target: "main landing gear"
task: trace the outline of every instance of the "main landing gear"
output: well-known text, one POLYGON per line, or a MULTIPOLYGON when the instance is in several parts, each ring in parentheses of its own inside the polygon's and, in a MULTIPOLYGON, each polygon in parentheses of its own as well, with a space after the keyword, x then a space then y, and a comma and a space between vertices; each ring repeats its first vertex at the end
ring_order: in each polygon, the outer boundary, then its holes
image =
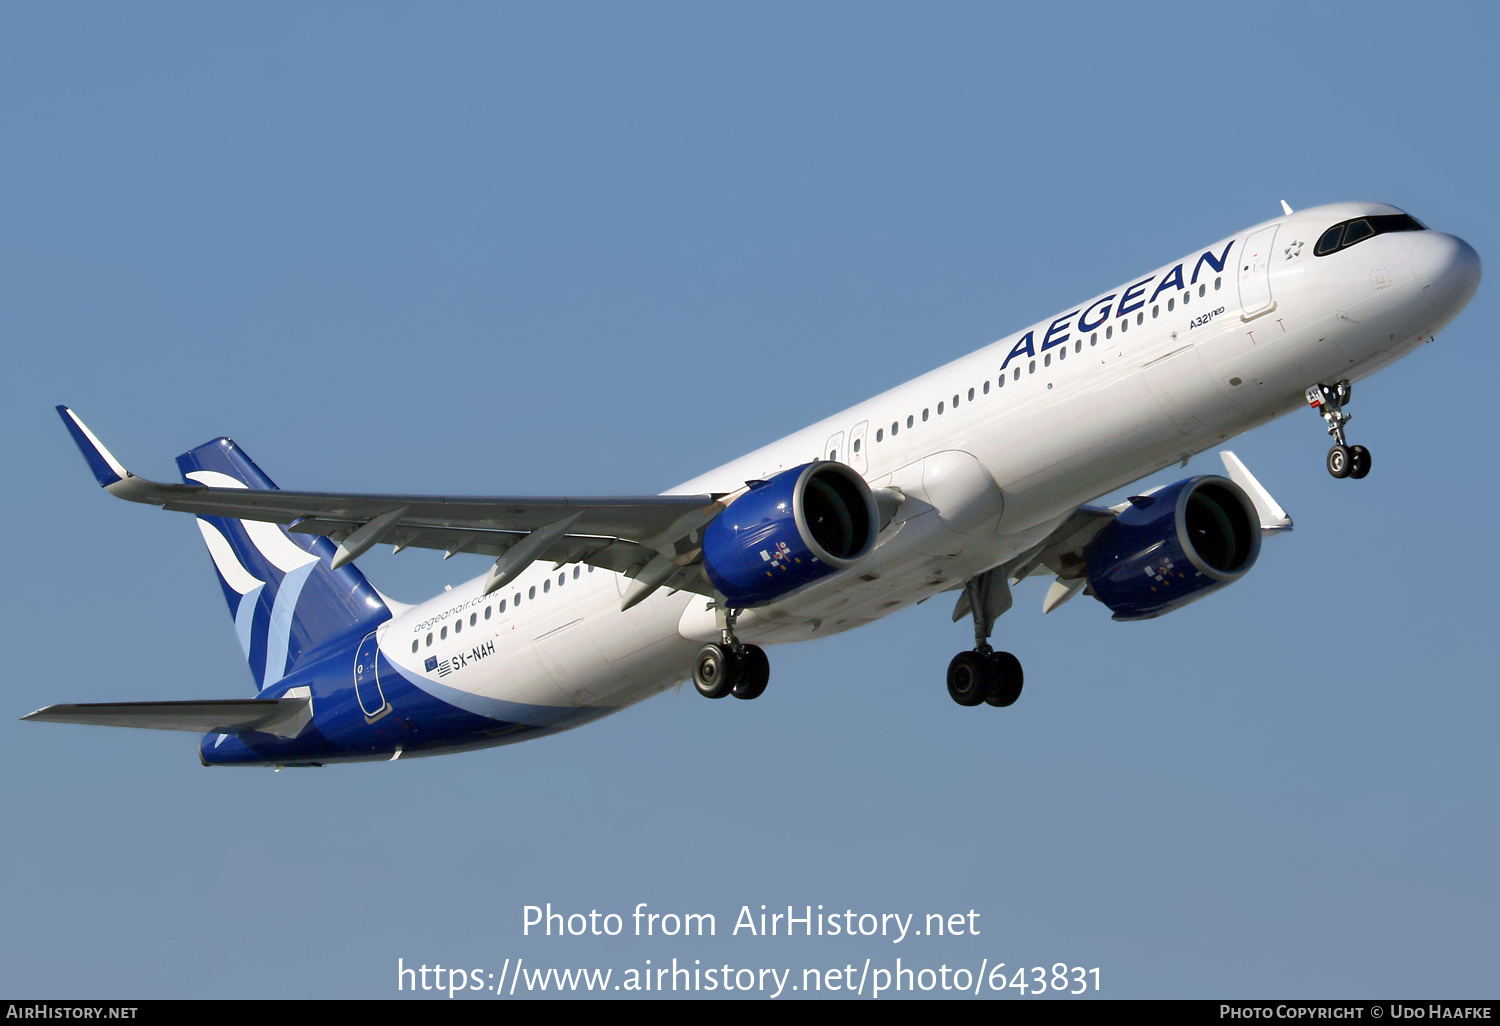
POLYGON ((997 569, 970 580, 966 585, 965 597, 974 622, 975 646, 973 650, 961 652, 950 662, 947 674, 947 686, 950 697, 959 705, 971 707, 986 704, 996 707, 1007 707, 1015 703, 1023 690, 1024 674, 1020 661, 1011 653, 994 651, 988 641, 995 620, 1010 604, 1009 589, 1002 570, 997 569))
POLYGON ((1327 453, 1326 464, 1329 473, 1336 478, 1364 478, 1370 471, 1371 457, 1368 449, 1361 445, 1347 446, 1343 427, 1352 417, 1342 409, 1352 398, 1352 385, 1347 379, 1331 385, 1317 383, 1306 390, 1308 404, 1328 423, 1328 433, 1335 438, 1335 444, 1327 453))
POLYGON ((947 675, 947 686, 950 697, 961 706, 976 706, 983 704, 998 707, 1009 707, 1020 697, 1024 676, 1020 661, 1011 653, 993 651, 987 643, 980 649, 961 652, 950 662, 947 675))
POLYGON ((717 699, 730 695, 743 700, 755 699, 764 692, 768 684, 770 671, 769 661, 762 647, 739 642, 734 635, 734 626, 739 610, 729 609, 726 614, 721 643, 706 644, 698 651, 693 668, 693 680, 696 689, 706 698, 717 699))

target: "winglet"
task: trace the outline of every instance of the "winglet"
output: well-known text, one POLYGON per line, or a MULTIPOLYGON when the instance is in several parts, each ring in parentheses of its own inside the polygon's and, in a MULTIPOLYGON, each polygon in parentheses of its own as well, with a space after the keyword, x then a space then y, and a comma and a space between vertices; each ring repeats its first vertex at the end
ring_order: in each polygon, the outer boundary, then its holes
POLYGON ((1219 453, 1230 479, 1246 491, 1255 506, 1263 536, 1292 530, 1294 521, 1258 481, 1232 451, 1225 450, 1219 453))
POLYGON ((67 406, 59 405, 56 409, 73 438, 101 487, 106 488, 132 476, 87 427, 67 406))

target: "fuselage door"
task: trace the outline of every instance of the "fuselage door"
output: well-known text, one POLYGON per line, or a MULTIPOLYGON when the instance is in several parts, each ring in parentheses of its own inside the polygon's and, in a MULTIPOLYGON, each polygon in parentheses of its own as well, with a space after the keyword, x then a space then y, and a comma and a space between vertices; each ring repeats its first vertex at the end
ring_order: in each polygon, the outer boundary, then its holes
POLYGON ((354 684, 358 703, 367 720, 372 722, 387 713, 390 709, 379 683, 378 670, 379 651, 375 632, 371 632, 362 642, 357 651, 354 670, 354 684))
POLYGON ((1273 225, 1254 233, 1246 239, 1239 258, 1239 288, 1242 311, 1242 319, 1247 321, 1271 311, 1277 306, 1271 294, 1270 271, 1275 238, 1279 225, 1273 225))
POLYGON ((854 426, 849 433, 849 445, 846 461, 850 467, 863 475, 868 473, 868 465, 866 448, 867 444, 868 422, 864 421, 854 426))
POLYGON ((844 432, 840 431, 830 436, 823 449, 822 453, 819 458, 834 461, 842 461, 847 462, 844 447, 844 432))

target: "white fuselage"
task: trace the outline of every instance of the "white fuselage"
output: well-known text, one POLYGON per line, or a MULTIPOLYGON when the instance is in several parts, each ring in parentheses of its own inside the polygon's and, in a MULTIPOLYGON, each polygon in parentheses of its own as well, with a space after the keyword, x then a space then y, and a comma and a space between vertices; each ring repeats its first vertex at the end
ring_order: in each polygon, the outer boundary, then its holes
MULTIPOLYGON (((1332 256, 1314 257, 1313 246, 1326 227, 1352 216, 1398 212, 1379 204, 1340 204, 1300 212, 1255 226, 700 476, 672 492, 725 493, 815 459, 836 459, 856 469, 874 488, 894 487, 907 496, 867 559, 782 601, 743 613, 738 632, 745 641, 773 644, 821 637, 863 625, 963 582, 1034 547, 1080 505, 1299 407, 1311 383, 1365 377, 1430 339, 1468 301, 1442 279, 1443 247, 1460 241, 1433 231, 1381 235, 1332 256)), ((626 612, 619 609, 627 579, 605 570, 540 563, 495 595, 483 596, 480 577, 406 611, 381 627, 380 646, 388 661, 441 700, 483 715, 538 725, 581 723, 669 688, 689 676, 694 650, 719 634, 710 601, 700 595, 659 591, 626 612)))

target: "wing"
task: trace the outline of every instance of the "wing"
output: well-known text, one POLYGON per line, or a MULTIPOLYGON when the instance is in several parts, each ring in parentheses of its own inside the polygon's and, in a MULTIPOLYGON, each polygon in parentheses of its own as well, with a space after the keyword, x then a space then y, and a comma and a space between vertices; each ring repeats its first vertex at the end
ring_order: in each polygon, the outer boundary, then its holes
POLYGON ((332 565, 339 568, 379 543, 442 550, 447 557, 463 551, 496 557, 486 583, 486 594, 505 586, 535 561, 580 562, 619 572, 637 580, 624 602, 626 609, 660 587, 715 594, 701 566, 701 529, 739 494, 579 498, 537 497, 461 497, 288 491, 155 482, 130 473, 68 407, 58 406, 59 413, 103 489, 118 497, 175 511, 288 525, 288 531, 326 536, 339 544, 332 565))
MULTIPOLYGON (((1130 505, 1126 502, 1108 508, 1086 505, 1078 507, 1038 545, 984 575, 991 579, 980 593, 995 592, 985 600, 990 621, 1010 607, 1009 585, 1031 576, 1053 574, 1056 578, 1043 599, 1043 613, 1049 613, 1088 588, 1086 565, 1089 546, 1100 532, 1121 512, 1130 505)), ((1263 538, 1293 530, 1293 519, 1232 451, 1224 450, 1219 453, 1229 478, 1244 490, 1254 506, 1263 538)), ((973 595, 967 588, 957 600, 953 614, 955 622, 971 614, 973 595)))
MULTIPOLYGON (((1128 502, 1105 509, 1086 505, 1079 508, 1046 539, 1039 550, 1009 575, 1018 580, 1030 574, 1049 572, 1057 576, 1043 600, 1043 613, 1050 612, 1087 588, 1086 565, 1088 547, 1103 528, 1128 506, 1128 502)), ((1293 530, 1293 520, 1232 451, 1224 450, 1219 453, 1228 477, 1244 490, 1254 506, 1262 538, 1293 530)))

